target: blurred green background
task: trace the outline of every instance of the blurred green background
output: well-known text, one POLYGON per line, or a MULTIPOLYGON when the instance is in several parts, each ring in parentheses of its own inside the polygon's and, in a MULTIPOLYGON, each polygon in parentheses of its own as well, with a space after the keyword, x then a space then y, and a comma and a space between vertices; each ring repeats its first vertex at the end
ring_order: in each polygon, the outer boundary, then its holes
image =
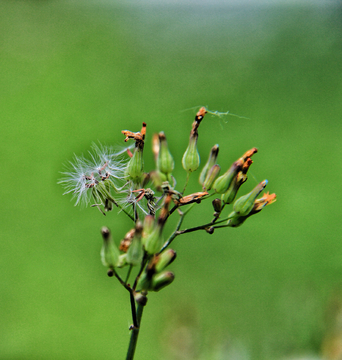
MULTIPOLYGON (((1 131, 0 154, 4 175, 1 190, 0 360, 46 359, 124 359, 129 339, 130 312, 127 294, 116 281, 107 277, 99 256, 101 245, 100 227, 109 226, 119 240, 132 225, 123 214, 104 217, 95 209, 74 207, 57 182, 64 165, 75 154, 87 153, 93 141, 108 145, 124 145, 121 129, 140 130, 142 121, 147 121, 149 142, 153 133, 164 130, 177 165, 176 176, 180 188, 185 180, 180 161, 187 144, 190 129, 196 110, 183 110, 204 105, 213 110, 232 112, 248 118, 206 116, 200 128, 199 148, 203 161, 213 144, 220 144, 219 162, 224 169, 254 145, 258 148, 248 181, 240 193, 245 193, 266 177, 270 181, 267 190, 277 193, 278 201, 237 229, 223 229, 212 234, 194 233, 177 238, 173 245, 179 256, 170 268, 176 273, 175 283, 159 293, 151 293, 145 310, 136 359, 207 359, 212 360, 297 359, 305 355, 315 358, 339 359, 342 340, 342 261, 340 185, 341 181, 342 7, 335 2, 323 2, 319 5, 231 5, 222 3, 214 5, 153 5, 111 2, 27 0, 23 1, 0 1, 0 75, 1 131)), ((184 226, 200 224, 213 215, 210 203, 197 209, 186 220, 184 226)), ((145 153, 147 171, 153 167, 151 151, 147 145, 145 153)), ((196 174, 190 181, 189 191, 199 191, 196 174)))

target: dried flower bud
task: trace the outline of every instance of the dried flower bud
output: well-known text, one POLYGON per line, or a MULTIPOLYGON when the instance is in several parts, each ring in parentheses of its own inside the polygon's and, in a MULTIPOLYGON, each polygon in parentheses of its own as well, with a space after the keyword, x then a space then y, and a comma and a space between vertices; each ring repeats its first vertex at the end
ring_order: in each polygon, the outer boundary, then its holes
POLYGON ((109 267, 109 268, 113 268, 117 266, 119 262, 119 256, 120 254, 118 249, 111 236, 110 230, 108 228, 104 227, 103 227, 101 231, 103 239, 103 245, 101 251, 101 258, 103 265, 109 267))
POLYGON ((119 248, 119 250, 126 253, 133 239, 135 231, 135 229, 132 229, 126 233, 125 237, 121 240, 119 248))
POLYGON ((151 288, 150 290, 152 291, 156 291, 156 292, 160 290, 166 286, 172 283, 175 277, 174 273, 170 271, 166 271, 162 272, 153 276, 151 288))
POLYGON ((213 188, 217 193, 221 193, 221 194, 226 192, 234 178, 241 169, 244 160, 240 159, 233 163, 231 167, 227 170, 225 174, 224 174, 218 178, 216 180, 214 183, 213 188))
POLYGON ((174 168, 174 161, 172 156, 168 148, 168 146, 166 138, 164 133, 160 131, 159 136, 160 144, 160 148, 158 153, 157 164, 157 169, 161 172, 166 175, 171 174, 174 168))
POLYGON ((201 172, 199 178, 199 182, 202 186, 206 178, 208 170, 212 168, 216 163, 217 158, 219 150, 219 146, 217 143, 210 151, 208 159, 201 172))

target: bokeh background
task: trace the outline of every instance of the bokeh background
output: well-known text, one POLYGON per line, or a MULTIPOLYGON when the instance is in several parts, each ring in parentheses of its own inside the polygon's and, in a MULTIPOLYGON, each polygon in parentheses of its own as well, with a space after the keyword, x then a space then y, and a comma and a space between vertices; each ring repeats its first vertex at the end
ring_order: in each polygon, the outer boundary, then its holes
MULTIPOLYGON (((217 111, 229 111, 247 118, 206 116, 200 128, 199 148, 203 161, 213 144, 220 144, 219 162, 224 169, 254 145, 258 148, 248 181, 240 192, 245 193, 266 177, 270 181, 267 190, 277 193, 278 201, 237 229, 224 229, 211 235, 197 232, 177 238, 173 245, 179 256, 170 268, 177 274, 174 283, 159 293, 151 293, 145 311, 136 356, 140 360, 181 359, 219 360, 292 359, 342 359, 342 269, 341 214, 342 7, 340 2, 228 2, 179 2, 61 1, 44 0, 2 1, 0 5, 0 84, 1 122, 0 163, 2 167, 0 249, 0 360, 49 359, 124 359, 127 348, 131 318, 127 294, 114 279, 108 278, 99 256, 102 241, 99 230, 103 225, 110 226, 118 241, 132 225, 123 214, 103 216, 95 209, 74 207, 57 182, 64 165, 75 154, 87 153, 93 141, 108 145, 123 145, 122 129, 138 131, 143 120, 148 124, 148 143, 154 132, 164 130, 177 165, 175 173, 180 188, 186 179, 180 161, 187 144, 191 123, 200 104, 217 111)), ((194 210, 183 226, 198 225, 213 215, 209 203, 194 210)), ((150 146, 145 146, 146 170, 153 168, 150 146)), ((195 174, 190 180, 189 191, 200 191, 195 174)))

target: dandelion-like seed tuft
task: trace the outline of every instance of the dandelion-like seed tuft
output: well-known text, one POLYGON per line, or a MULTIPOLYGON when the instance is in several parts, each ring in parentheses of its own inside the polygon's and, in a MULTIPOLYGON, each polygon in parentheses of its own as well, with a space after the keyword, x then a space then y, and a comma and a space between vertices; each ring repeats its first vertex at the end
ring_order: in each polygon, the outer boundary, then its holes
POLYGON ((83 156, 78 156, 74 155, 74 160, 69 162, 68 171, 62 172, 64 176, 59 182, 65 189, 64 194, 72 194, 72 199, 75 199, 75 205, 88 205, 93 198, 94 204, 91 206, 97 206, 102 213, 101 206, 107 211, 111 210, 113 204, 117 204, 112 192, 117 193, 124 182, 124 174, 126 163, 123 159, 120 152, 114 152, 112 148, 100 145, 92 144, 92 151, 89 151, 90 160, 83 156))

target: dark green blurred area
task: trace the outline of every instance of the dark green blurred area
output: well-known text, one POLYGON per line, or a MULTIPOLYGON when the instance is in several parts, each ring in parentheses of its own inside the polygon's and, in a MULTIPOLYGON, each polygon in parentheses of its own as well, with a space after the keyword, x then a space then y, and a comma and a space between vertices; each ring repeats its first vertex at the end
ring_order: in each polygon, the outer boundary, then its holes
MULTIPOLYGON (((4 175, 1 190, 0 360, 46 359, 124 359, 129 339, 130 312, 127 292, 107 276, 99 256, 101 245, 100 228, 105 225, 110 227, 119 240, 132 225, 122 214, 104 217, 95 209, 74 207, 57 182, 64 165, 76 154, 87 153, 93 141, 108 145, 123 145, 122 129, 138 131, 143 120, 147 123, 148 142, 154 132, 165 131, 177 165, 175 173, 180 189, 185 180, 180 161, 187 144, 190 129, 196 110, 183 110, 204 105, 213 110, 232 112, 248 118, 206 116, 200 128, 199 147, 203 162, 213 144, 220 144, 219 162, 223 170, 254 145, 258 148, 247 184, 239 191, 244 194, 266 177, 270 181, 267 190, 277 193, 278 201, 237 229, 223 229, 211 235, 196 232, 177 238, 174 244, 178 257, 171 267, 176 275, 175 283, 159 293, 151 293, 145 310, 136 359, 198 359, 202 360, 297 359, 299 355, 329 353, 342 341, 340 320, 342 304, 342 243, 340 239, 340 219, 342 74, 342 8, 338 6, 197 6, 124 6, 76 1, 0 1, 0 73, 1 131, 0 154, 4 175)), ((213 215, 208 201, 207 207, 203 204, 186 219, 184 226, 201 224, 213 215)), ((153 168, 151 151, 147 145, 145 153, 147 171, 153 168)), ((189 191, 200 191, 195 173, 191 179, 189 191)))

